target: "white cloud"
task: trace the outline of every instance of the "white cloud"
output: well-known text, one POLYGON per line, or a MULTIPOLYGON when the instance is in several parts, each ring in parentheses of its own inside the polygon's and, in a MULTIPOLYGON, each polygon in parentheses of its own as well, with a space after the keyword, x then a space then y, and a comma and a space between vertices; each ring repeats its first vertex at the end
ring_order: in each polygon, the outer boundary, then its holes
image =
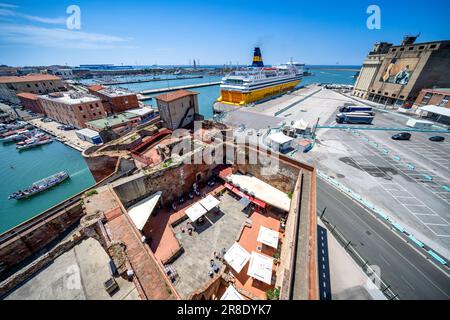
POLYGON ((64 25, 66 22, 66 17, 60 17, 54 18, 42 17, 31 15, 21 13, 10 9, 14 7, 8 7, 3 4, 3 7, 1 3, 0 4, 0 16, 6 17, 10 17, 21 18, 29 21, 42 23, 49 24, 59 24, 64 25))
POLYGON ((4 24, 0 24, 0 42, 13 43, 17 43, 36 46, 59 48, 92 49, 133 48, 126 44, 131 40, 115 36, 77 31, 59 28, 47 28, 28 25, 4 24))
POLYGON ((18 6, 13 4, 5 3, 0 3, 0 7, 9 8, 18 8, 18 6))

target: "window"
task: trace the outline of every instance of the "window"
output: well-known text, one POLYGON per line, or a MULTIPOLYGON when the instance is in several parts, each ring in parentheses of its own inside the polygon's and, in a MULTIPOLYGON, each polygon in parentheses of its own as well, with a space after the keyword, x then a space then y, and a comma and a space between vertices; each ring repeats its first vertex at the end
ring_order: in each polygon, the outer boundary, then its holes
POLYGON ((89 105, 91 110, 92 108, 93 110, 93 105, 92 104, 89 105))
POLYGON ((96 116, 96 113, 94 111, 93 116, 96 116))
POLYGON ((404 51, 404 48, 400 48, 399 51, 404 51))
POLYGON ((39 84, 35 83, 35 87, 38 87, 38 85, 39 84))
POLYGON ((82 106, 79 106, 79 110, 82 111, 83 110, 82 106))
POLYGON ((414 47, 409 47, 408 50, 410 51, 414 49, 414 47))
POLYGON ((430 48, 431 49, 434 49, 438 46, 436 44, 430 45, 429 49, 430 48))
POLYGON ((431 93, 427 93, 423 98, 421 103, 423 104, 427 104, 432 96, 432 94, 431 93))
POLYGON ((50 82, 50 85, 53 86, 53 84, 54 83, 50 82))
POLYGON ((420 45, 419 50, 423 50, 425 47, 426 46, 421 46, 420 45))
POLYGON ((392 52, 394 52, 398 49, 395 48, 394 47, 391 51, 392 52))
POLYGON ((439 104, 440 107, 445 107, 447 105, 449 100, 450 100, 450 96, 446 95, 441 101, 439 104))
POLYGON ((83 118, 86 119, 86 115, 83 115, 83 118))
POLYGON ((30 88, 31 87, 30 84, 27 84, 27 87, 30 88))

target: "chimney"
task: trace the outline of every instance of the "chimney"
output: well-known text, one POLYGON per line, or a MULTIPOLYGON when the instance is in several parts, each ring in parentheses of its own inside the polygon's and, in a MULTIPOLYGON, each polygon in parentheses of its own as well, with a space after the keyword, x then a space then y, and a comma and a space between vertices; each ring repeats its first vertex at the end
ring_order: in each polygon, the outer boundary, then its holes
POLYGON ((259 47, 255 47, 254 52, 252 67, 264 67, 263 61, 262 58, 261 51, 259 47))

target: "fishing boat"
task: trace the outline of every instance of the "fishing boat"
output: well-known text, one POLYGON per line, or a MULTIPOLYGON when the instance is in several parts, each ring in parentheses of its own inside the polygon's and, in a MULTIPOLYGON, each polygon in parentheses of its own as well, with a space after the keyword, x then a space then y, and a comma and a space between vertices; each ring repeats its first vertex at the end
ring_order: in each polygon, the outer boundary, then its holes
POLYGON ((19 190, 10 195, 7 199, 12 199, 19 200, 28 198, 34 195, 44 191, 64 181, 70 177, 66 171, 62 171, 51 176, 33 183, 31 186, 23 190, 19 190))

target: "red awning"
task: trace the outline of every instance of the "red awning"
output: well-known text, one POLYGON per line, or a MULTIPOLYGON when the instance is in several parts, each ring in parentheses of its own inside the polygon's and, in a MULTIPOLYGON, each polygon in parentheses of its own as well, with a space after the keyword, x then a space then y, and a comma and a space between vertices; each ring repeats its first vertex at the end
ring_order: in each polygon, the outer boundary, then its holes
POLYGON ((238 196, 247 198, 248 200, 262 208, 264 208, 266 207, 266 203, 256 198, 246 194, 231 184, 226 182, 225 185, 226 189, 227 188, 238 196))

